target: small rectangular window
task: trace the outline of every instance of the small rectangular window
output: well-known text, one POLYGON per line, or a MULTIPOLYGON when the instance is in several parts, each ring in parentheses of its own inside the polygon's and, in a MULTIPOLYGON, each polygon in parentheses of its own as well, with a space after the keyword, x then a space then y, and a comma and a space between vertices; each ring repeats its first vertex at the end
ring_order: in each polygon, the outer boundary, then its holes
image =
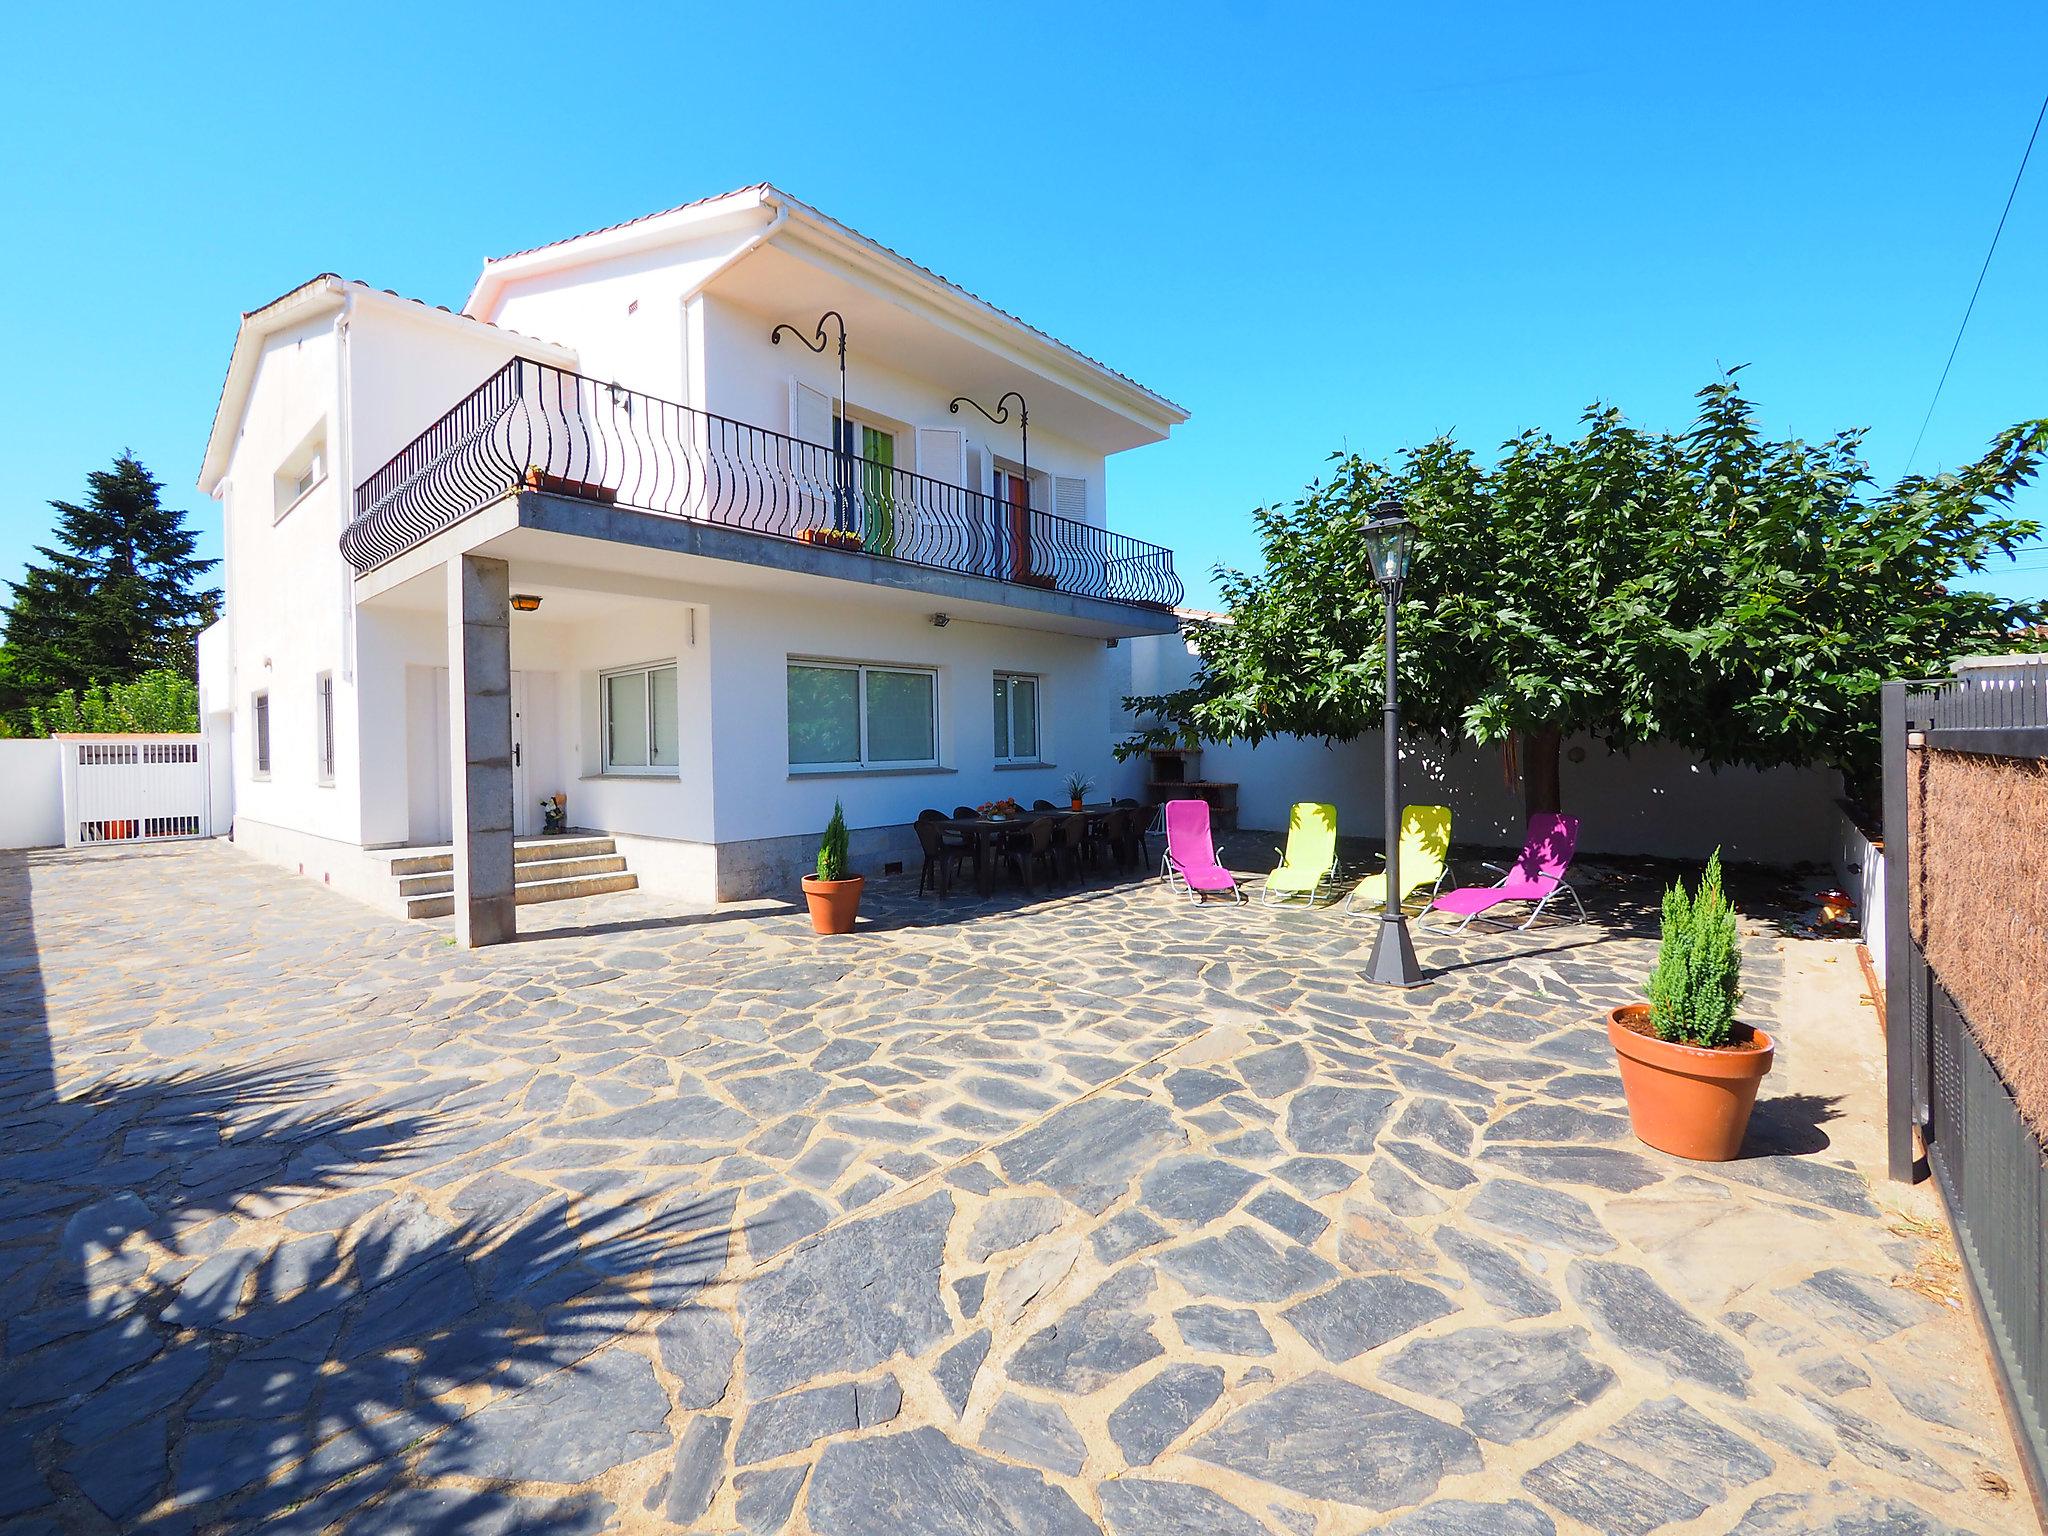
POLYGON ((252 696, 253 771, 256 778, 267 779, 271 774, 269 697, 267 691, 259 691, 252 696))
POLYGON ((870 666, 855 663, 792 661, 787 668, 788 738, 790 767, 801 769, 937 766, 936 672, 923 669, 870 666))
POLYGON ((274 477, 274 520, 280 520, 326 478, 325 424, 323 419, 307 435, 279 467, 274 477))
POLYGON ((676 664, 670 663, 603 673, 600 678, 601 707, 603 715, 604 772, 632 774, 668 774, 679 765, 679 725, 676 664))
POLYGON ((331 787, 335 781, 334 686, 332 672, 323 672, 316 678, 316 726, 317 772, 318 784, 331 787))
POLYGON ((1029 675, 997 673, 994 680, 994 719, 995 759, 999 762, 1030 763, 1041 761, 1039 737, 1039 678, 1029 675))

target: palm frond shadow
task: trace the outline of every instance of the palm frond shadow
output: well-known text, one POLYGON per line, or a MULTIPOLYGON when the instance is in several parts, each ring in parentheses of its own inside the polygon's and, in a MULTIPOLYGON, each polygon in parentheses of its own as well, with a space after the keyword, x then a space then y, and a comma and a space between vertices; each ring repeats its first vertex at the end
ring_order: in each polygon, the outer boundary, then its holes
POLYGON ((601 1510, 588 1498, 533 1503, 503 1494, 405 1486, 408 1453, 428 1441, 444 1471, 464 1467, 466 1425, 480 1398, 518 1390, 584 1359, 629 1334, 647 1312, 687 1308, 725 1270, 731 1235, 731 1198, 697 1198, 651 1214, 634 1201, 595 1206, 548 1195, 509 1223, 480 1216, 444 1224, 414 1198, 402 1196, 362 1218, 350 1232, 299 1237, 203 1284, 149 1284, 135 1295, 132 1316, 154 1320, 167 1342, 148 1361, 108 1381, 57 1423, 39 1457, 58 1496, 79 1495, 122 1519, 178 1512, 227 1530, 272 1530, 289 1513, 295 1528, 314 1530, 377 1497, 427 1503, 437 1532, 574 1529, 601 1510), (128 1503, 120 1504, 92 1469, 103 1458, 128 1458, 138 1428, 170 1447, 167 1478, 123 1477, 128 1503))
POLYGON ((450 1223, 392 1182, 459 1157, 469 1143, 503 1134, 490 1123, 338 1096, 316 1072, 231 1067, 154 1077, 109 1077, 72 1092, 31 1091, 11 1107, 10 1155, 0 1161, 0 1273, 15 1274, 0 1393, 0 1453, 42 1484, 2 1490, 24 1511, 55 1503, 79 1529, 131 1530, 148 1516, 263 1530, 312 1501, 358 1504, 377 1495, 431 1502, 426 1527, 447 1532, 576 1529, 590 1500, 555 1501, 542 1510, 504 1495, 397 1488, 405 1449, 460 1425, 478 1394, 519 1388, 616 1341, 646 1309, 683 1307, 725 1267, 732 1197, 695 1198, 652 1212, 633 1202, 570 1201, 513 1178, 514 1200, 450 1223), (290 1208, 283 1240, 238 1248, 254 1215, 290 1208))

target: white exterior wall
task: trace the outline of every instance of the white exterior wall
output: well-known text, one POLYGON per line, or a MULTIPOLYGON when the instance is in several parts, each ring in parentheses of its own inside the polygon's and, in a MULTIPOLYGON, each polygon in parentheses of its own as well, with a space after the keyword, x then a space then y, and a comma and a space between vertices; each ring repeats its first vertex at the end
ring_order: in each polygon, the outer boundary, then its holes
POLYGON ((527 756, 528 799, 560 790, 568 796, 568 821, 574 826, 699 843, 713 842, 713 771, 709 663, 712 625, 702 607, 686 602, 619 601, 605 622, 568 625, 525 624, 530 615, 514 615, 512 664, 516 670, 553 677, 553 717, 549 745, 527 756), (607 669, 668 665, 677 666, 678 766, 672 776, 604 773, 599 677, 607 669))
POLYGON ((378 845, 406 840, 403 675, 372 636, 366 667, 352 603, 352 576, 338 543, 352 512, 353 488, 522 348, 521 339, 411 304, 379 297, 328 310, 265 341, 222 485, 227 616, 224 665, 210 674, 209 716, 224 697, 231 709, 230 750, 211 749, 232 760, 231 801, 237 817, 343 844, 378 845), (325 422, 326 476, 280 520, 275 515, 274 477, 315 426, 325 422), (336 766, 332 785, 318 783, 317 677, 333 673, 336 766), (270 694, 271 770, 267 780, 255 777, 251 702, 258 689, 270 694))
MULTIPOLYGON (((447 317, 416 307, 358 306, 349 339, 349 484, 363 481, 522 349, 519 337, 479 326, 451 324, 447 317)), ((359 841, 372 847, 406 841, 404 741, 397 725, 405 719, 404 668, 389 666, 378 637, 367 640, 357 632, 349 675, 337 683, 339 757, 360 767, 352 792, 359 816, 359 841)), ((352 574, 343 561, 343 602, 352 602, 352 574)), ((433 636, 436 665, 444 663, 445 631, 433 636)))
MULTIPOLYGON (((941 630, 926 615, 844 599, 822 603, 787 594, 677 585, 673 599, 585 593, 549 598, 540 613, 513 615, 511 655, 515 678, 525 678, 522 805, 559 790, 567 795, 569 824, 614 834, 643 885, 700 899, 780 888, 757 875, 782 854, 743 846, 722 863, 713 845, 753 845, 790 837, 806 860, 838 799, 870 863, 915 857, 905 829, 920 809, 1008 797, 1063 801, 1065 776, 1079 770, 1095 780, 1094 798, 1142 793, 1142 770, 1114 762, 1113 747, 1128 728, 1120 703, 1129 689, 1129 642, 1110 649, 1101 640, 955 619, 941 630), (791 656, 929 667, 938 675, 939 768, 858 772, 791 770, 788 757, 786 666, 791 656), (671 664, 677 667, 678 768, 669 775, 605 772, 599 679, 609 669, 671 664), (994 763, 993 684, 997 670, 1038 676, 1041 766, 994 763)), ((410 818, 408 842, 432 842, 432 805, 448 775, 445 745, 434 738, 442 625, 434 612, 370 608, 361 613, 362 668, 397 673, 408 704, 379 739, 403 785, 397 801, 410 818)))
POLYGON ((64 842, 61 746, 56 740, 46 739, 0 739, 0 848, 9 849, 61 846, 64 842))
POLYGON ((902 826, 927 806, 944 810, 1003 797, 1064 801, 1063 779, 1077 770, 1095 779, 1094 798, 1137 794, 1143 778, 1136 766, 1115 764, 1111 749, 1127 728, 1120 701, 1128 690, 1128 649, 1107 649, 1102 640, 955 620, 940 630, 919 614, 861 610, 845 604, 810 603, 762 594, 737 597, 713 610, 712 697, 716 840, 722 843, 821 833, 837 799, 853 828, 902 826), (939 769, 811 773, 789 768, 786 669, 790 657, 901 664, 935 669, 938 675, 939 769), (994 754, 993 674, 998 670, 1037 674, 1042 679, 1040 719, 1042 767, 998 767, 994 754))
MULTIPOLYGON (((1579 847, 1586 852, 1703 859, 1720 846, 1726 859, 1782 865, 1829 860, 1837 834, 1839 775, 1817 769, 1710 769, 1682 748, 1660 744, 1614 754, 1595 738, 1567 739, 1561 769, 1563 808, 1582 820, 1579 847)), ((1293 802, 1334 803, 1343 835, 1382 836, 1384 738, 1376 730, 1343 745, 1287 736, 1253 746, 1204 744, 1200 766, 1203 779, 1239 783, 1240 825, 1249 829, 1284 830, 1293 802)), ((1520 786, 1505 783, 1498 749, 1467 746, 1455 753, 1405 752, 1402 771, 1404 801, 1450 805, 1456 843, 1502 846, 1519 845, 1524 825, 1520 786)), ((1152 694, 1186 685, 1195 660, 1177 636, 1125 642, 1133 648, 1134 692, 1152 694)))
POLYGON ((581 373, 678 403, 701 404, 691 395, 685 351, 685 298, 760 228, 752 226, 718 231, 688 245, 634 253, 556 273, 518 279, 508 284, 492 312, 493 321, 514 330, 577 348, 581 373))
POLYGON ((359 816, 349 750, 354 733, 339 683, 344 667, 346 567, 337 547, 348 501, 338 454, 340 371, 334 314, 314 317, 265 341, 220 494, 223 506, 229 666, 225 685, 234 713, 233 803, 239 816, 351 843, 358 840, 359 816), (273 478, 315 427, 325 423, 327 476, 279 519, 273 478), (337 676, 336 716, 339 746, 335 787, 316 784, 315 677, 327 669, 337 676), (268 777, 257 777, 250 710, 257 691, 269 693, 271 761, 268 777))

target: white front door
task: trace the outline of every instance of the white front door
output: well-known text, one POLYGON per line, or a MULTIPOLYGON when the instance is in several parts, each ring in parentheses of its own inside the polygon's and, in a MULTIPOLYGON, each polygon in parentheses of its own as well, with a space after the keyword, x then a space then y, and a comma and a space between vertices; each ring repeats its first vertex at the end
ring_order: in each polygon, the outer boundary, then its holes
MULTIPOLYGON (((452 770, 447 667, 408 668, 408 768, 411 811, 408 827, 409 841, 416 846, 444 845, 452 839, 452 770)), ((534 688, 529 673, 516 671, 511 674, 511 700, 513 759, 514 831, 517 836, 532 835, 540 823, 535 792, 529 792, 528 758, 536 736, 528 705, 545 710, 551 694, 546 687, 534 688)), ((542 673, 540 679, 544 685, 552 674, 542 673)))

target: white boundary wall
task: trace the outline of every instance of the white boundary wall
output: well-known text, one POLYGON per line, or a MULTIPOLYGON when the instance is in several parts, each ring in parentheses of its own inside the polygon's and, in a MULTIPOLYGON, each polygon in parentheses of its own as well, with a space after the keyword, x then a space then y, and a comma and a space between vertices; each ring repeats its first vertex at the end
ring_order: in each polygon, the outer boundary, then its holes
POLYGON ((64 842, 64 818, 60 743, 51 739, 0 739, 0 848, 27 848, 61 846, 64 842))
POLYGON ((1839 887, 1855 900, 1854 916, 1860 925, 1860 938, 1869 954, 1880 985, 1886 985, 1885 856, 1882 843, 1872 843, 1847 812, 1838 810, 1838 829, 1832 864, 1839 887))

